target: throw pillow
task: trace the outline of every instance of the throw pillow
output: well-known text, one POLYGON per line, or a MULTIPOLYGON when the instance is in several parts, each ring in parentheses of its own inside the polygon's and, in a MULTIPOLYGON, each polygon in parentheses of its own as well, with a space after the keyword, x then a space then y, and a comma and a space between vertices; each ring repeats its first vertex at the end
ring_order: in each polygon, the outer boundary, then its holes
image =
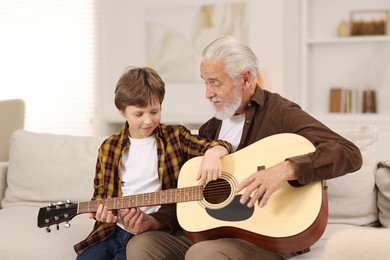
POLYGON ((378 170, 376 174, 376 184, 378 188, 378 200, 377 202, 379 210, 379 220, 381 224, 385 227, 390 228, 390 160, 386 161, 379 162, 378 166, 378 170))
POLYGON ((351 131, 339 131, 338 133, 355 144, 360 149, 363 160, 362 168, 357 171, 334 179, 327 180, 329 205, 329 216, 328 223, 335 223, 359 225, 370 225, 378 220, 378 210, 376 205, 377 193, 375 183, 375 175, 377 167, 377 129, 372 126, 364 126, 359 129, 351 131))
POLYGON ((95 171, 98 149, 105 137, 89 137, 34 133, 23 130, 17 130, 12 135, 10 141, 10 151, 9 166, 7 176, 7 187, 5 192, 5 196, 1 203, 3 208, 20 205, 35 206, 44 206, 50 203, 69 200, 75 202, 88 201, 92 198, 93 192, 93 180, 95 175, 95 171))

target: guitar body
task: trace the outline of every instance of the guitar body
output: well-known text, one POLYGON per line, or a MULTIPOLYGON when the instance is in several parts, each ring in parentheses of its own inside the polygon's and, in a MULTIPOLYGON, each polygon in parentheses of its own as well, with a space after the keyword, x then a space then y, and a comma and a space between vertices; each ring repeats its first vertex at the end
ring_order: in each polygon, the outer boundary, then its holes
MULTIPOLYGON (((205 185, 202 200, 177 204, 177 213, 179 222, 189 238, 194 242, 225 237, 241 238, 266 249, 278 252, 297 252, 308 248, 318 240, 326 227, 328 211, 327 196, 321 181, 317 181, 301 187, 294 187, 286 183, 272 195, 265 207, 259 208, 256 203, 253 209, 239 203, 239 199, 242 193, 235 193, 235 186, 246 178, 263 167, 267 168, 283 161, 287 158, 309 153, 315 150, 311 142, 299 135, 283 133, 271 136, 258 141, 236 152, 222 158, 223 176, 216 181, 210 182, 205 185)), ((194 179, 201 163, 202 157, 196 157, 185 163, 180 172, 178 184, 178 188, 203 185, 194 179)))

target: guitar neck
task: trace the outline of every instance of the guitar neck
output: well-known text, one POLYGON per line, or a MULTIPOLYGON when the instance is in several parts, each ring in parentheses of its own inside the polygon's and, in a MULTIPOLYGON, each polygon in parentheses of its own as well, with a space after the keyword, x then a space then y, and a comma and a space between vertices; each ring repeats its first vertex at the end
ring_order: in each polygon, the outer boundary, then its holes
POLYGON ((159 205, 193 201, 202 200, 203 196, 203 186, 194 186, 183 188, 162 190, 162 191, 119 197, 107 199, 97 200, 86 202, 82 202, 78 203, 78 207, 77 214, 80 214, 92 212, 96 212, 99 204, 103 204, 103 205, 108 207, 108 210, 115 210, 120 209, 147 206, 159 205))

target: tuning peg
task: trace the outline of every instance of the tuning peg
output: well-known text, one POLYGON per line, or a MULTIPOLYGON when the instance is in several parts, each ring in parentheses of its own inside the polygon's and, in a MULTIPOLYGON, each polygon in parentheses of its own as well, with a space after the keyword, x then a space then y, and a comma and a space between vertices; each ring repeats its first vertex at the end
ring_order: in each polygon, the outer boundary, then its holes
POLYGON ((50 227, 46 227, 46 232, 48 233, 52 232, 51 231, 50 227))
POLYGON ((64 203, 60 201, 59 200, 56 204, 56 209, 59 209, 61 205, 62 204, 64 203))
POLYGON ((70 225, 69 221, 66 221, 66 223, 64 225, 65 228, 70 228, 71 224, 70 225))
POLYGON ((51 203, 50 202, 46 208, 47 211, 50 211, 52 206, 54 205, 51 203))

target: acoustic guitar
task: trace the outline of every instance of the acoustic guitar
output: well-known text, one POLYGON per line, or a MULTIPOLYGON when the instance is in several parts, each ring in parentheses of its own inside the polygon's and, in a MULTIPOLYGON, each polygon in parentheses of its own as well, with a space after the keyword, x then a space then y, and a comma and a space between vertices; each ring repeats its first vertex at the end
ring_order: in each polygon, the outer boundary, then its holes
POLYGON ((234 190, 238 184, 251 174, 259 170, 270 167, 288 158, 312 152, 316 149, 308 140, 297 134, 283 133, 270 136, 260 140, 234 153, 227 155, 221 159, 223 172, 222 176, 217 180, 206 183, 196 181, 196 175, 202 160, 202 156, 191 159, 184 164, 180 171, 178 182, 178 188, 96 201, 73 203, 69 201, 40 208, 38 216, 38 227, 42 228, 63 222, 68 222, 78 214, 96 212, 99 204, 105 205, 111 210, 136 207, 177 203, 177 212, 178 220, 188 237, 194 242, 213 239, 230 237, 243 239, 266 249, 278 252, 295 252, 307 249, 319 239, 325 230, 328 214, 327 194, 322 182, 316 181, 301 187, 294 187, 287 183, 273 193, 265 207, 261 208, 256 204, 251 209, 239 202, 242 192, 238 193, 234 190))

